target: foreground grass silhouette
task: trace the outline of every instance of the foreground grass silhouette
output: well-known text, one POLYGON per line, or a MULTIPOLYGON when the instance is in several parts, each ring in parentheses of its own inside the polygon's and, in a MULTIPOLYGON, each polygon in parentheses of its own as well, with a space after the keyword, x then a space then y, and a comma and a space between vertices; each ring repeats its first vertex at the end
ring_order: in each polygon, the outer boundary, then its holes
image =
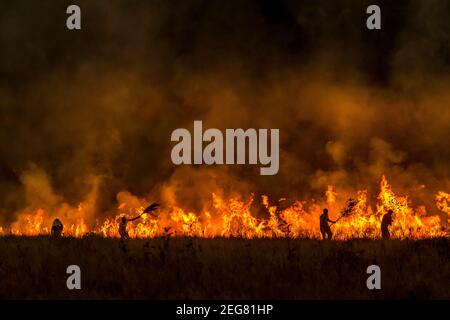
POLYGON ((450 299, 450 239, 380 241, 382 240, 322 241, 303 239, 210 239, 188 238, 152 239, 133 239, 123 242, 119 240, 89 236, 81 239, 69 238, 54 239, 46 236, 30 237, 7 236, 0 238, 0 298, 37 299, 220 299, 415 299, 450 299), (373 263, 380 266, 382 275, 381 282, 382 290, 368 290, 366 286, 366 268, 373 263), (66 285, 66 267, 72 264, 80 265, 82 290, 67 290, 66 285))

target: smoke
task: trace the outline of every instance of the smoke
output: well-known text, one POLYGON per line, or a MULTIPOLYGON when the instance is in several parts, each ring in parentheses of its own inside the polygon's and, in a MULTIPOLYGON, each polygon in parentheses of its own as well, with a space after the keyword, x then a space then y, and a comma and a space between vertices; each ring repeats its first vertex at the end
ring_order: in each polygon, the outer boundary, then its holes
POLYGON ((74 215, 80 202, 87 205, 90 219, 109 214, 122 198, 138 203, 134 195, 199 210, 203 208, 213 192, 226 195, 264 193, 274 197, 320 197, 329 183, 348 195, 358 189, 367 189, 375 196, 380 175, 385 174, 399 192, 411 194, 416 201, 434 212, 433 195, 436 190, 450 190, 449 169, 450 152, 448 146, 450 115, 449 43, 450 23, 445 14, 450 8, 446 0, 382 2, 382 31, 367 31, 365 27, 367 1, 356 4, 352 1, 180 1, 77 1, 82 10, 82 31, 67 31, 65 27, 67 1, 20 1, 0 4, 0 129, 1 220, 13 223, 17 213, 30 208, 44 208, 62 215, 74 215), (263 177, 258 174, 259 166, 175 167, 170 160, 170 134, 174 129, 184 127, 192 130, 193 120, 202 120, 205 127, 224 128, 280 128, 280 170, 275 177, 263 177))

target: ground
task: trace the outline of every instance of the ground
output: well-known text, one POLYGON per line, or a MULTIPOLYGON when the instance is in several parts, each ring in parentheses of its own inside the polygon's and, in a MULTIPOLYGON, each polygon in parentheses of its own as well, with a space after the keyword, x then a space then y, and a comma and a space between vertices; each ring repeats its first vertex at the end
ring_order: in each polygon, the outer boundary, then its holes
POLYGON ((450 239, 413 240, 391 240, 387 241, 364 239, 345 241, 323 241, 304 239, 207 239, 191 238, 149 239, 132 239, 122 242, 118 239, 91 236, 79 239, 73 238, 54 239, 48 236, 30 237, 7 236, 0 238, 0 298, 39 299, 196 299, 402 299, 450 299, 450 239), (68 290, 66 286, 67 277, 66 270, 72 263, 81 267, 81 290, 68 290), (381 290, 367 290, 367 267, 373 263, 381 267, 381 290))

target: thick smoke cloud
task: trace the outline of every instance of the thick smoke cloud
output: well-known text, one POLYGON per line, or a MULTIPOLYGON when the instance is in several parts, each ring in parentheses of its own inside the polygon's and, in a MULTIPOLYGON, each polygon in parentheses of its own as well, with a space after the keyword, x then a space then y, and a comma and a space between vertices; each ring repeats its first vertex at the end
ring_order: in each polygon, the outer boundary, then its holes
POLYGON ((383 17, 381 32, 365 30, 367 1, 173 1, 76 1, 82 7, 82 31, 74 32, 65 29, 67 1, 19 1, 0 3, 0 129, 1 218, 3 223, 15 221, 15 213, 27 207, 56 208, 62 203, 73 206, 88 197, 93 217, 105 215, 117 205, 116 194, 125 190, 136 195, 201 210, 211 191, 227 194, 254 192, 299 198, 320 197, 329 183, 348 193, 365 187, 375 196, 380 175, 385 174, 398 191, 411 194, 415 200, 433 210, 433 192, 449 189, 450 83, 450 22, 445 13, 450 12, 449 1, 380 1, 383 17), (258 166, 176 167, 170 161, 170 134, 176 127, 192 128, 193 120, 203 120, 204 127, 229 128, 280 128, 280 170, 277 176, 261 177, 258 166))

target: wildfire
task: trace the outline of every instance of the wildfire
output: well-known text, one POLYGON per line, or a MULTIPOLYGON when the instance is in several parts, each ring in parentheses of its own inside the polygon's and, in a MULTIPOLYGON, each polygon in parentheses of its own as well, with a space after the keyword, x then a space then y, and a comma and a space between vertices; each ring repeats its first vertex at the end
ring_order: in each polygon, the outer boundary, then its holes
POLYGON ((436 196, 436 202, 438 209, 446 213, 450 219, 450 194, 442 191, 439 191, 437 195, 436 196))
MULTIPOLYGON (((265 213, 254 209, 255 197, 251 194, 246 200, 239 197, 223 198, 214 193, 211 194, 212 201, 209 209, 198 213, 184 210, 177 206, 162 209, 156 214, 144 214, 141 219, 127 226, 130 237, 188 236, 193 237, 231 237, 258 238, 263 237, 320 238, 319 219, 323 207, 329 207, 331 215, 337 218, 344 207, 345 199, 341 199, 333 186, 328 186, 322 202, 297 200, 287 207, 280 206, 286 199, 281 199, 271 206, 269 196, 262 196, 261 203, 265 213)), ((349 201, 351 202, 351 214, 343 215, 333 227, 334 239, 344 240, 355 238, 380 238, 380 227, 382 216, 392 209, 394 213, 393 225, 390 227, 391 237, 400 239, 409 238, 413 239, 439 237, 448 237, 447 221, 441 221, 441 217, 427 215, 425 207, 412 208, 408 196, 396 195, 384 175, 380 182, 380 187, 375 210, 368 204, 368 194, 366 190, 357 191, 349 201)), ((119 204, 116 215, 103 221, 97 221, 92 225, 88 226, 84 219, 85 214, 89 209, 81 204, 71 212, 72 218, 62 219, 65 224, 64 235, 79 237, 94 233, 106 237, 119 237, 119 220, 123 215, 132 216, 141 214, 147 201, 140 199, 131 203, 123 202, 119 204)), ((0 227, 0 234, 27 235, 49 234, 52 219, 56 217, 57 213, 49 214, 43 209, 39 209, 34 212, 25 212, 19 215, 19 219, 8 228, 4 226, 0 227)), ((450 217, 450 194, 439 190, 435 197, 437 209, 445 213, 450 217)))

